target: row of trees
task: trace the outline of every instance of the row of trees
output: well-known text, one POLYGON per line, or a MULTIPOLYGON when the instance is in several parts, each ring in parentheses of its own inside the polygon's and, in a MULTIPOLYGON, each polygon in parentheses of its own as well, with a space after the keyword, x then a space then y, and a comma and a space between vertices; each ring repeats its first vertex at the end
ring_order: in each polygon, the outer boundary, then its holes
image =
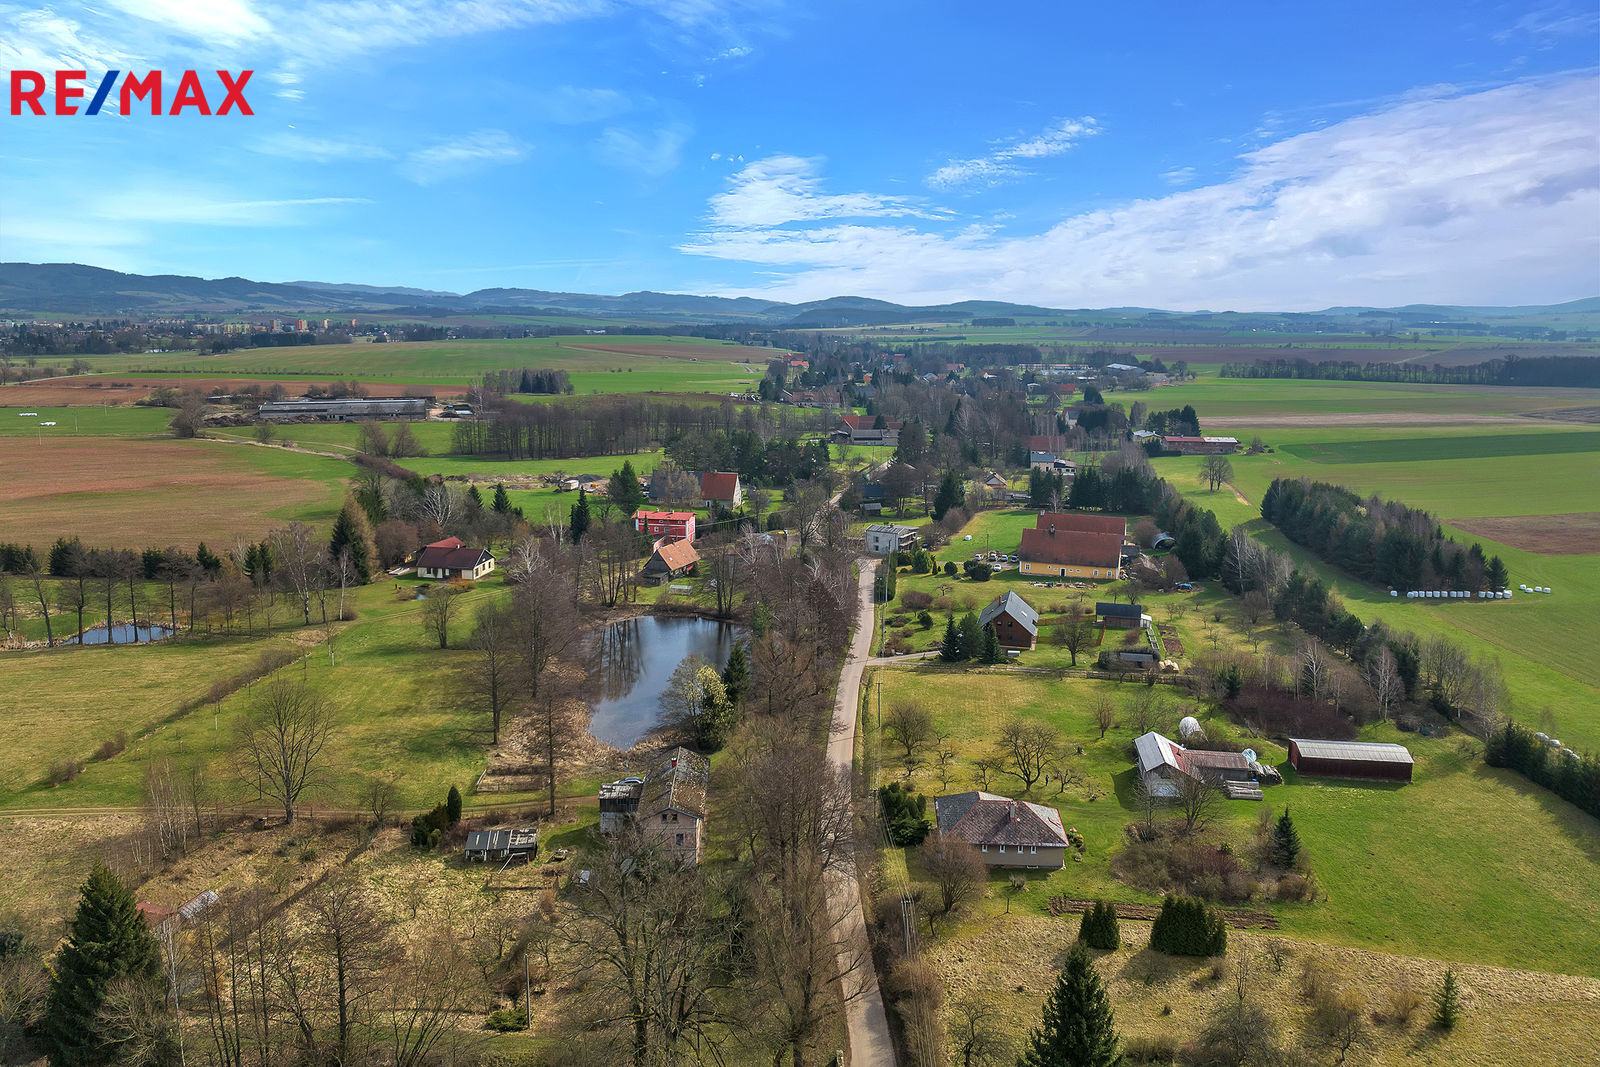
POLYGON ((1600 387, 1600 369, 1587 357, 1510 357, 1468 365, 1448 366, 1438 364, 1335 361, 1279 360, 1222 365, 1221 377, 1461 384, 1516 386, 1600 387))
POLYGON ((1261 514, 1291 540, 1310 549, 1321 558, 1362 579, 1403 592, 1416 589, 1504 590, 1508 579, 1506 567, 1497 555, 1486 559, 1477 543, 1465 548, 1444 535, 1437 521, 1429 514, 1395 501, 1383 501, 1375 496, 1365 500, 1341 486, 1302 479, 1275 479, 1262 499, 1261 514))

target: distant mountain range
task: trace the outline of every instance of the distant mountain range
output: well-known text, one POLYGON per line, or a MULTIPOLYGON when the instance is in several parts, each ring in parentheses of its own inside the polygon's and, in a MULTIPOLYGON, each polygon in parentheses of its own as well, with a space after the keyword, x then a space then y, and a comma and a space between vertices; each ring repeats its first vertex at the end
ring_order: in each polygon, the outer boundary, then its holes
MULTIPOLYGON (((80 264, 0 263, 0 314, 110 315, 396 313, 419 317, 504 313, 566 315, 668 322, 746 322, 794 328, 821 328, 930 322, 957 323, 988 319, 1097 321, 1107 324, 1123 321, 1159 322, 1168 315, 1192 326, 1207 319, 1230 320, 1262 317, 1262 313, 1168 312, 1144 308, 1119 308, 1096 311, 1050 308, 993 301, 970 301, 928 306, 908 306, 852 295, 796 304, 749 298, 731 298, 648 292, 602 295, 510 288, 483 289, 463 294, 414 288, 306 281, 267 283, 236 277, 212 279, 175 275, 133 275, 80 264)), ((1417 305, 1396 308, 1334 307, 1321 312, 1268 315, 1274 319, 1295 322, 1392 318, 1404 324, 1495 319, 1555 319, 1600 316, 1600 296, 1555 305, 1523 307, 1468 307, 1417 305)))

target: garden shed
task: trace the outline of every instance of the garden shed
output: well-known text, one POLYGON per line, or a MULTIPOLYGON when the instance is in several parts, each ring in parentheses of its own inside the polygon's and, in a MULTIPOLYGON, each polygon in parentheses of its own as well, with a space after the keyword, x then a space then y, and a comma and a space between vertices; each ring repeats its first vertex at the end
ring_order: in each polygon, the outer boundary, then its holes
POLYGON ((1412 781, 1413 757, 1402 744, 1304 739, 1291 738, 1289 742, 1289 761, 1300 774, 1407 782, 1412 781))

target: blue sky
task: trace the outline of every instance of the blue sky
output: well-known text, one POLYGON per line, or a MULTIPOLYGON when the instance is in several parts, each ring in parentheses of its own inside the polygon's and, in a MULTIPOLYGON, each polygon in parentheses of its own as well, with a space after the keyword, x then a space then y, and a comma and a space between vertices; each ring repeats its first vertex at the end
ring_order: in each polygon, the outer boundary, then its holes
POLYGON ((250 116, 0 117, 0 259, 85 262, 127 271, 399 285, 462 291, 501 285, 595 293, 648 289, 808 300, 849 293, 919 304, 979 297, 1071 307, 1310 309, 1339 304, 1544 303, 1600 294, 1600 19, 1592 3, 1016 4, 572 0, 102 0, 0 9, 0 67, 22 69, 87 68, 91 91, 104 69, 253 69, 250 116))

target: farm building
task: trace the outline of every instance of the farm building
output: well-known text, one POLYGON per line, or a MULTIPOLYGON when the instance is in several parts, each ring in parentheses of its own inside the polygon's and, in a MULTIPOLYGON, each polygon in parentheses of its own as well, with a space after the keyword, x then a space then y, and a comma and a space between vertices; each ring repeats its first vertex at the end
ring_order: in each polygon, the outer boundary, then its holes
POLYGON ((978 618, 980 626, 994 625, 1000 646, 1007 648, 1033 649, 1036 644, 1038 625, 1038 613, 1017 593, 1008 591, 985 607, 978 618))
POLYGON ((657 543, 651 556, 641 571, 641 578, 648 582, 657 583, 689 573, 694 570, 701 557, 689 541, 663 541, 657 543))
POLYGON ((671 752, 652 770, 643 783, 637 814, 640 826, 661 836, 669 854, 686 863, 697 863, 701 855, 709 770, 709 760, 680 747, 671 752))
POLYGON ((530 863, 537 854, 538 830, 531 828, 502 829, 473 831, 468 834, 463 856, 467 861, 486 862, 493 860, 508 860, 514 857, 523 857, 530 863))
POLYGON ((342 398, 338 399, 303 399, 262 403, 257 416, 264 419, 311 418, 328 421, 342 421, 373 418, 426 418, 430 401, 422 398, 342 398))
POLYGON ((1289 761, 1300 774, 1408 782, 1412 780, 1413 758, 1402 744, 1304 739, 1291 738, 1289 742, 1289 761))
POLYGON ((487 550, 468 547, 459 538, 452 537, 427 545, 419 553, 416 559, 417 573, 421 578, 475 580, 493 571, 496 565, 495 559, 487 550))
POLYGON ((1245 755, 1241 753, 1189 749, 1152 730, 1135 739, 1138 774, 1155 796, 1177 796, 1182 779, 1189 778, 1220 786, 1230 783, 1246 783, 1255 778, 1254 769, 1245 755))
POLYGON ((1143 606, 1136 604, 1122 604, 1103 602, 1097 602, 1095 611, 1096 622, 1110 629, 1133 629, 1141 626, 1143 618, 1143 606))
POLYGON ((910 551, 916 548, 916 532, 913 527, 889 524, 873 524, 866 527, 865 538, 867 551, 875 555, 886 556, 897 551, 910 551))
MULTIPOLYGON (((834 435, 852 444, 897 446, 901 424, 899 420, 884 418, 885 427, 877 427, 877 420, 882 416, 856 415, 842 415, 840 426, 834 431, 834 435)), ((860 395, 864 387, 858 385, 855 390, 860 395)))
POLYGON ((599 829, 602 833, 610 833, 619 830, 636 815, 643 791, 644 780, 636 775, 600 785, 598 796, 600 814, 599 829))
POLYGON ((633 516, 636 532, 648 534, 653 538, 664 538, 675 540, 694 541, 696 516, 692 512, 662 511, 639 509, 633 516))
POLYGON ((1023 531, 1018 551, 1020 573, 1025 576, 1057 578, 1085 578, 1111 580, 1122 578, 1122 545, 1126 531, 1126 522, 1121 517, 1075 513, 1044 513, 1039 515, 1034 529, 1023 531))
POLYGON ((1064 866, 1065 852, 1069 842, 1058 811, 1053 808, 979 791, 936 797, 934 802, 937 826, 940 833, 961 839, 977 847, 985 864, 992 867, 1014 867, 1058 869, 1064 866))
POLYGON ((1183 455, 1202 455, 1231 454, 1237 452, 1240 442, 1234 437, 1189 436, 1169 435, 1162 438, 1164 450, 1183 455))

